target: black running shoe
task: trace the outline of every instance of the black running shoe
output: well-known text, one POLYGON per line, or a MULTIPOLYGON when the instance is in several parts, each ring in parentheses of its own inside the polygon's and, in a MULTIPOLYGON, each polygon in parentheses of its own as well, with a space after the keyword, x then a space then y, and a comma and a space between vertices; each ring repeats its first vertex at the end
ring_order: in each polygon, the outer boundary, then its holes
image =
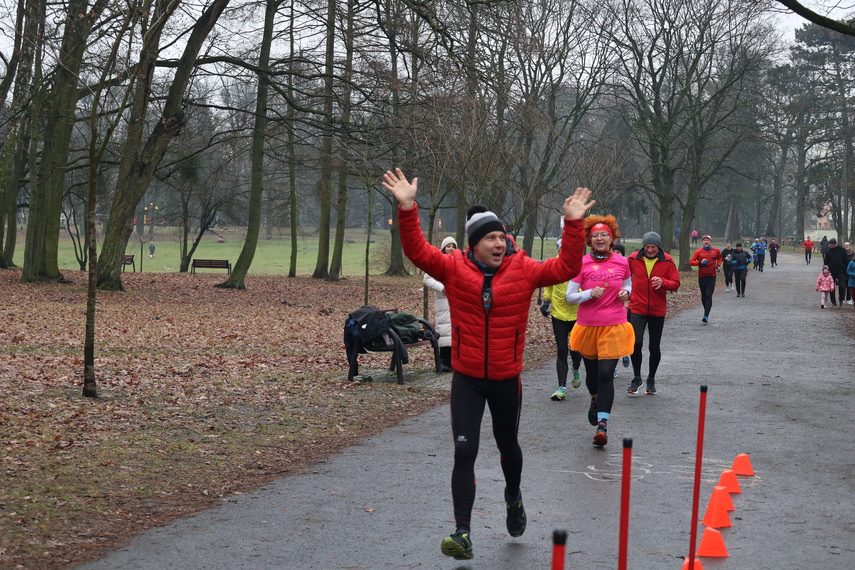
POLYGON ((641 393, 642 380, 641 377, 635 376, 629 386, 627 392, 631 394, 637 395, 641 393))
POLYGON ((441 546, 441 550, 444 555, 452 557, 458 560, 473 559, 472 544, 469 533, 454 532, 455 533, 443 539, 441 546))
POLYGON ((590 406, 588 412, 588 417, 589 423, 593 426, 597 425, 598 416, 598 412, 597 401, 596 397, 592 397, 590 406))
POLYGON ((526 515, 521 497, 520 500, 512 504, 506 502, 507 512, 507 518, 506 522, 508 533, 513 537, 518 537, 522 536, 526 528, 526 515))
POLYGON ((646 382, 646 394, 649 395, 656 395, 657 391, 655 387, 655 380, 652 378, 648 378, 646 382))

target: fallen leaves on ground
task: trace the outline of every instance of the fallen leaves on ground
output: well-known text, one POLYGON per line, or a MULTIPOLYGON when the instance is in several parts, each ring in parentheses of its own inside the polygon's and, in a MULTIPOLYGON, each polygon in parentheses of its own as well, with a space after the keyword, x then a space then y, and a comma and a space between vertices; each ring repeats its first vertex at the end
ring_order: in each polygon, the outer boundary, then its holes
MULTIPOLYGON (((364 282, 360 277, 331 282, 306 277, 248 276, 245 291, 214 288, 223 275, 123 273, 126 292, 98 292, 95 348, 99 398, 82 398, 83 342, 86 300, 84 272, 65 272, 71 283, 20 284, 20 271, 1 271, 0 276, 4 318, 0 338, 0 384, 5 396, 0 416, 0 441, 4 452, 0 490, 0 567, 64 568, 99 557, 138 532, 212 506, 278 477, 297 473, 353 442, 446 401, 448 391, 410 384, 347 382, 342 328, 347 314, 363 304, 364 282)), ((395 278, 371 276, 370 304, 423 315, 422 277, 395 278)), ((555 356, 551 326, 532 303, 526 355, 529 368, 555 356)), ((673 309, 698 302, 695 288, 684 286, 683 292, 668 297, 673 309)), ((388 352, 360 355, 360 368, 386 368, 388 352)), ((432 359, 412 355, 404 373, 431 373, 432 359)))

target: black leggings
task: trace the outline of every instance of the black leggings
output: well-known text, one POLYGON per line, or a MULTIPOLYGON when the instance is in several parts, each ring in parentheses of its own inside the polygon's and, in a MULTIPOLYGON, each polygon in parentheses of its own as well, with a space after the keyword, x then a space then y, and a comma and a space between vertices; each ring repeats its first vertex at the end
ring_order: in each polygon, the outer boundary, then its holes
POLYGON ((705 315, 709 316, 712 308, 712 299, 716 284, 716 276, 706 276, 704 277, 699 277, 698 280, 701 296, 702 303, 705 315))
POLYGON ((579 352, 570 350, 569 345, 569 337, 574 325, 576 321, 565 321, 552 317, 552 326, 557 348, 556 368, 557 372, 559 386, 566 386, 566 383, 569 369, 568 364, 568 353, 571 358, 573 369, 576 370, 581 366, 582 357, 579 352))
POLYGON ((586 372, 586 386, 589 392, 592 396, 597 395, 597 400, 598 412, 603 412, 610 413, 614 399, 614 373, 619 359, 598 360, 594 359, 583 358, 586 372))
POLYGON ((522 397, 522 386, 520 377, 502 381, 473 378, 455 371, 452 376, 450 405, 452 432, 454 444, 454 463, 451 480, 452 496, 457 529, 470 529, 470 520, 476 494, 475 463, 478 454, 482 421, 485 405, 489 406, 495 440, 500 453, 500 462, 505 478, 507 496, 515 496, 519 493, 523 461, 522 452, 517 439, 522 397))
POLYGON ((650 331, 648 345, 649 351, 648 378, 654 379, 661 359, 661 351, 660 347, 662 334, 665 320, 665 316, 653 316, 630 313, 630 322, 634 328, 635 338, 634 350, 631 358, 634 376, 641 377, 642 351, 645 327, 650 331))
POLYGON ((805 249, 805 259, 807 264, 809 264, 811 260, 812 254, 812 250, 810 249, 805 249))
POLYGON ((732 264, 724 264, 723 269, 724 277, 726 286, 729 287, 733 284, 733 279, 734 269, 732 264))
POLYGON ((736 289, 738 294, 744 294, 745 290, 746 280, 748 271, 747 267, 742 269, 735 269, 735 281, 736 289))

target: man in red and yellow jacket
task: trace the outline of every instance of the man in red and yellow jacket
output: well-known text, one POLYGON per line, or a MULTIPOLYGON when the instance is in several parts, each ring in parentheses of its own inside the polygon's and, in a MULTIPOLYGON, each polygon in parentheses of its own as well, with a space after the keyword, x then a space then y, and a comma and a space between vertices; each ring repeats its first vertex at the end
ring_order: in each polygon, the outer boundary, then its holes
POLYGON ((645 328, 649 333, 648 348, 649 352, 648 373, 646 381, 646 394, 656 395, 655 377, 661 358, 660 346, 667 308, 666 301, 666 293, 677 291, 681 284, 679 273, 672 257, 661 249, 661 238, 657 232, 646 232, 642 239, 642 249, 628 257, 632 278, 632 293, 630 299, 630 322, 634 328, 635 336, 634 350, 631 358, 634 376, 627 392, 633 394, 640 394, 642 382, 641 374, 642 350, 645 328))
POLYGON ((702 238, 702 247, 695 251, 690 260, 690 266, 698 267, 698 280, 704 312, 702 319, 703 324, 707 324, 712 305, 712 299, 716 283, 716 277, 722 263, 722 258, 720 250, 711 246, 711 236, 705 234, 702 238))
POLYGON ((580 188, 563 203, 564 223, 561 249, 558 256, 539 263, 522 251, 507 254, 506 232, 497 216, 483 208, 471 208, 466 227, 469 248, 446 255, 426 241, 420 226, 416 201, 417 179, 408 182, 401 169, 385 172, 383 185, 398 201, 399 228, 404 252, 416 266, 444 284, 450 310, 453 330, 451 400, 450 406, 454 447, 452 486, 456 531, 442 540, 442 553, 457 559, 472 559, 470 521, 476 493, 474 465, 478 452, 482 416, 486 405, 490 407, 494 433, 505 478, 506 527, 511 537, 521 536, 527 526, 521 493, 522 454, 517 437, 521 407, 521 384, 522 358, 532 294, 537 288, 568 281, 578 274, 584 252, 583 216, 593 205, 589 190, 580 188))

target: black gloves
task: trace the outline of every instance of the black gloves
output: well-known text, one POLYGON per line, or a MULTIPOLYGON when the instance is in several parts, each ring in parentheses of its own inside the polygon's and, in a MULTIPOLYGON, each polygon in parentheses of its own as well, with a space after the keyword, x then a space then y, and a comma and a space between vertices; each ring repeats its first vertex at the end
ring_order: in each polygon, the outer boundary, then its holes
POLYGON ((540 306, 540 310, 543 315, 543 316, 548 317, 549 315, 550 301, 546 300, 543 300, 541 305, 540 306))

